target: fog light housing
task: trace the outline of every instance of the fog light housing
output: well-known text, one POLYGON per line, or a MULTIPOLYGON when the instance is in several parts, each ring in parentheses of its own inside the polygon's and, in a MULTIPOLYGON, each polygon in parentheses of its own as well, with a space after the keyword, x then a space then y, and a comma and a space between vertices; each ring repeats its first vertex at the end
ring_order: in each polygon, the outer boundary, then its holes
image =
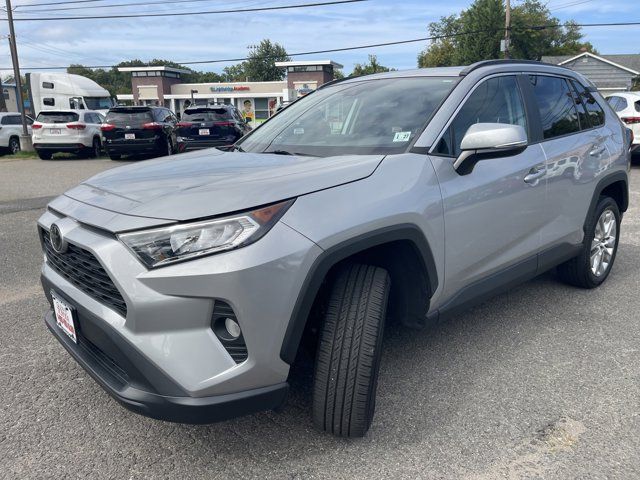
POLYGON ((225 319, 225 328, 230 337, 235 340, 236 339, 241 336, 241 330, 239 324, 233 319, 229 317, 225 319))
POLYGON ((248 357, 248 351, 244 339, 241 328, 234 311, 228 303, 220 300, 215 300, 211 323, 211 327, 216 336, 234 361, 238 364, 244 362, 248 357))

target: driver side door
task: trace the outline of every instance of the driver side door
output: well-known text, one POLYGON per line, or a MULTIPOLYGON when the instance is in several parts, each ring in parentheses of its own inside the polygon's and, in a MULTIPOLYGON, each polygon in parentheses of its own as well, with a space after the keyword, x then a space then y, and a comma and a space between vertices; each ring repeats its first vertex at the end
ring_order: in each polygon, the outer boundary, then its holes
POLYGON ((532 137, 527 112, 527 107, 518 76, 513 74, 496 76, 480 81, 467 96, 431 153, 431 160, 439 178, 443 200, 445 231, 445 281, 441 298, 447 303, 440 310, 466 305, 473 299, 493 291, 511 282, 533 276, 537 268, 537 254, 541 246, 541 232, 547 220, 546 208, 545 156, 539 144, 530 144, 519 153, 480 160, 468 174, 460 174, 453 167, 454 160, 460 155, 460 144, 468 128, 475 123, 503 123, 523 126, 530 142, 532 137))

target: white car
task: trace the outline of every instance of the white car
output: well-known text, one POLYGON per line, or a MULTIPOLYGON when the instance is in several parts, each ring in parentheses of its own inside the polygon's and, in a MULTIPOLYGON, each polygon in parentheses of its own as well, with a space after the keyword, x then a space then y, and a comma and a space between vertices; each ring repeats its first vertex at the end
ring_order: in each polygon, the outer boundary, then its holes
POLYGON ((51 159, 53 154, 61 152, 73 153, 83 157, 95 158, 100 155, 102 147, 101 133, 100 128, 105 118, 99 112, 86 110, 51 110, 40 112, 32 126, 32 136, 33 146, 40 158, 46 160, 51 159))
POLYGON ((623 92, 610 95, 606 99, 610 105, 627 127, 631 129, 634 135, 631 151, 635 153, 640 153, 640 92, 623 92))
MULTIPOLYGON (((14 154, 20 151, 20 142, 19 138, 23 131, 21 116, 19 113, 9 112, 0 113, 0 150, 4 153, 14 154)), ((33 123, 33 119, 27 116, 28 133, 31 134, 31 124, 33 123)))

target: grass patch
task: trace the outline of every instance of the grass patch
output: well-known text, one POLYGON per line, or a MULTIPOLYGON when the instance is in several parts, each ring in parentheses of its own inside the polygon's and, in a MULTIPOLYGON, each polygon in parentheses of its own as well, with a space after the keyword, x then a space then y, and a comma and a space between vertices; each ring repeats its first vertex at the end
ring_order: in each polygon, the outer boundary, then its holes
POLYGON ((23 152, 21 151, 17 153, 9 155, 9 154, 4 155, 0 156, 0 160, 10 160, 31 159, 36 159, 38 158, 36 153, 34 152, 23 152))

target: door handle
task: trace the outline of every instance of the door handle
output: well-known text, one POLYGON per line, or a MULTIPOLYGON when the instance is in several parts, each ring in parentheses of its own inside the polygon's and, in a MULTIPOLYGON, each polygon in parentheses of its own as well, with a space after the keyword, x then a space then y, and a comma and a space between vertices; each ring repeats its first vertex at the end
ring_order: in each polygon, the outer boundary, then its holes
POLYGON ((524 182, 529 184, 536 185, 540 179, 546 175, 546 168, 542 167, 533 167, 529 172, 524 178, 524 182))
POLYGON ((599 156, 605 152, 605 146, 603 145, 595 145, 591 151, 590 150, 589 155, 594 156, 599 156))

